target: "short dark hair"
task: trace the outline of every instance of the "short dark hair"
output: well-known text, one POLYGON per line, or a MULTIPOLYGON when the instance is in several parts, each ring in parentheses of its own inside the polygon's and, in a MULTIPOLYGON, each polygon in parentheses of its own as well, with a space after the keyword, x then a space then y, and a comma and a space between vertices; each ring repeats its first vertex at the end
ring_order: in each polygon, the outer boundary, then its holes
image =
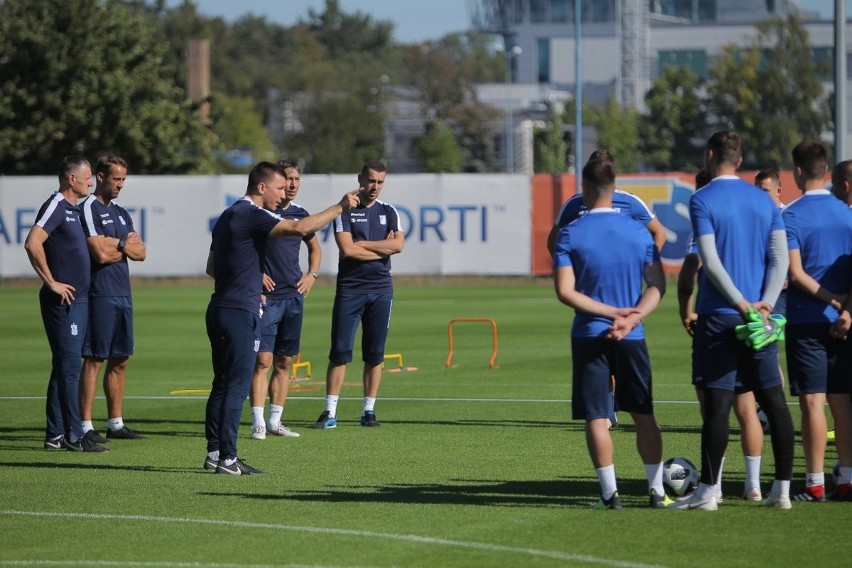
POLYGON ((122 158, 118 156, 109 154, 99 157, 96 166, 96 173, 101 173, 108 174, 112 165, 116 165, 127 169, 127 162, 122 158))
POLYGON ((597 192, 609 186, 614 186, 615 182, 615 169, 612 162, 600 161, 595 162, 589 161, 584 167, 582 171, 582 180, 584 191, 590 191, 597 192))
POLYGON ((707 169, 702 169, 696 173, 695 178, 695 185, 696 189, 702 188, 708 184, 712 181, 712 176, 707 169))
POLYGON ((301 174, 301 167, 296 162, 289 160, 283 159, 278 161, 276 165, 282 170, 291 169, 296 169, 301 174))
POLYGON ((608 162, 614 164, 614 159, 612 155, 608 150, 604 149, 595 149, 590 155, 586 163, 595 162, 608 162))
POLYGON ((760 170, 756 175, 754 183, 758 187, 765 179, 770 179, 779 183, 780 185, 780 174, 775 170, 769 169, 760 170))
POLYGON ((838 163, 833 167, 831 175, 832 189, 832 193, 839 198, 844 198, 841 192, 844 182, 852 183, 852 160, 846 160, 838 163))
POLYGON ((734 130, 722 130, 712 134, 707 143, 706 148, 712 151, 714 156, 714 162, 717 164, 737 165, 738 160, 742 157, 742 148, 740 136, 734 130))
POLYGON ((368 171, 371 170, 381 173, 387 171, 385 164, 379 160, 367 160, 364 164, 361 171, 359 175, 364 176, 368 175, 368 171))
POLYGON ((283 175, 283 169, 276 164, 266 161, 261 161, 254 166, 249 173, 247 189, 247 193, 254 194, 257 187, 261 182, 266 182, 277 173, 283 175))
POLYGON ((61 183, 65 178, 73 172, 77 170, 84 165, 87 165, 91 168, 89 161, 83 155, 69 155, 64 157, 60 163, 58 170, 58 176, 61 183))
POLYGON ((828 160, 826 148, 822 143, 816 140, 809 140, 801 142, 795 146, 791 152, 794 164, 797 168, 801 169, 803 176, 807 179, 816 179, 824 177, 828 169, 828 160))

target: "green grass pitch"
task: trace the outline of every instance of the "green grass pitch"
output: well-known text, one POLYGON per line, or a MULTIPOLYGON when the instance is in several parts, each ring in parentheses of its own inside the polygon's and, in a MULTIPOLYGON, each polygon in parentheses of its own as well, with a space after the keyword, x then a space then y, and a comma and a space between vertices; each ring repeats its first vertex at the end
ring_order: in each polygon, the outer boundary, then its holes
MULTIPOLYGON (((843 503, 795 504, 791 511, 765 510, 740 500, 744 472, 735 421, 725 471, 725 501, 716 513, 647 510, 646 484, 629 416, 621 414, 622 426, 614 432, 617 472, 624 511, 589 511, 598 491, 581 424, 570 420, 570 310, 556 301, 549 279, 398 280, 387 353, 400 353, 415 372, 385 373, 376 410, 383 427, 370 430, 357 425, 361 408, 360 361, 350 366, 334 431, 316 431, 309 427, 322 410, 333 284, 321 282, 308 297, 302 345, 303 360, 312 362, 312 380, 292 383, 284 420, 302 438, 250 441, 250 414, 246 404, 239 442, 240 457, 269 474, 244 478, 214 475, 202 470, 204 395, 174 395, 175 390, 208 389, 212 370, 203 317, 211 286, 207 282, 193 284, 141 282, 135 284, 136 351, 129 368, 124 417, 127 424, 149 436, 144 442, 114 441, 106 455, 43 451, 44 397, 50 362, 34 285, 0 286, 0 536, 0 566, 199 566, 208 567, 327 566, 383 567, 528 566, 831 566, 848 562, 851 506, 843 503), (499 326, 498 368, 488 369, 492 338, 487 324, 465 324, 455 327, 455 368, 446 369, 448 321, 465 317, 493 318, 499 326)), ((690 345, 677 319, 674 289, 647 322, 658 420, 663 430, 664 456, 684 455, 698 464, 700 421, 690 381, 690 345)), ((771 478, 773 462, 767 438, 763 469, 764 491, 771 478)), ((798 436, 794 490, 802 485, 803 461, 798 436)), ((95 406, 96 427, 105 430, 105 403, 100 395, 95 406)), ((828 476, 837 454, 830 444, 825 458, 828 476)), ((799 409, 793 404, 794 423, 799 424, 799 409)))

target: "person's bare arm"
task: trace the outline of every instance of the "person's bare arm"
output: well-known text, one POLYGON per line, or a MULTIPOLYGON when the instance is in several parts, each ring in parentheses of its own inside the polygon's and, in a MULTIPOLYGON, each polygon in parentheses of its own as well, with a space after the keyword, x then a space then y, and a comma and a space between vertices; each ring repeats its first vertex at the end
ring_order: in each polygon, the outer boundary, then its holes
POLYGON ((360 261, 369 261, 382 259, 384 257, 363 247, 358 243, 354 242, 352 238, 352 234, 348 232, 339 232, 335 234, 335 240, 342 256, 348 259, 360 261))
POLYGON ((666 284, 664 271, 661 262, 655 261, 645 265, 643 276, 645 283, 645 289, 635 308, 626 313, 622 312, 614 320, 607 337, 611 339, 620 340, 627 336, 648 315, 658 306, 666 290, 666 284))
POLYGON ((76 291, 73 286, 54 280, 52 273, 48 265, 44 244, 50 235, 40 226, 34 225, 26 238, 24 247, 34 271, 49 289, 60 297, 63 304, 69 304, 75 300, 74 292, 76 291))
POLYGON ((379 241, 358 241, 357 245, 362 247, 383 257, 387 257, 402 252, 404 245, 404 233, 400 231, 390 231, 386 239, 379 241))
POLYGON ((697 315, 693 309, 693 303, 695 280, 700 264, 700 259, 698 255, 694 253, 688 253, 684 259, 678 277, 677 284, 677 288, 679 315, 683 326, 690 335, 694 335, 694 327, 697 320, 697 315))
POLYGON ((666 241, 667 236, 665 227, 662 224, 657 218, 653 218, 646 226, 648 230, 651 234, 655 245, 658 251, 661 251, 666 241))
POLYGON ((562 266, 557 269, 554 275, 554 281, 557 298, 563 303, 573 308, 578 311, 606 318, 612 320, 619 316, 622 311, 615 307, 598 301, 584 294, 576 289, 575 275, 572 266, 562 266))
POLYGON ((126 240, 126 244, 123 250, 124 255, 129 259, 135 261, 144 261, 147 256, 147 247, 137 232, 130 232, 126 240))
POLYGON ((303 237, 317 232, 341 214, 358 205, 358 189, 344 195, 340 202, 319 213, 297 220, 283 220, 273 227, 269 234, 270 237, 293 236, 299 236, 303 237))
POLYGON ((306 297, 317 280, 313 274, 318 272, 321 264, 322 252, 322 248, 317 237, 315 236, 305 242, 308 252, 308 264, 309 268, 307 273, 302 275, 297 283, 297 290, 306 297))
POLYGON ((796 286, 819 300, 831 304, 836 310, 842 310, 848 299, 847 294, 837 294, 830 291, 821 286, 818 282, 805 272, 802 264, 801 253, 800 249, 791 249, 789 252, 789 281, 796 286))

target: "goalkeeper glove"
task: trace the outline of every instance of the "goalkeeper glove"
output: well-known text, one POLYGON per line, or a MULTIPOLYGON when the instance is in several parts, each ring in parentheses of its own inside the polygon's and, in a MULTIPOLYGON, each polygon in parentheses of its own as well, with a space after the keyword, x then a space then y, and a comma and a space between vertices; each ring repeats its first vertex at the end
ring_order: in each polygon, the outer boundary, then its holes
POLYGON ((735 331, 738 338, 749 346, 756 350, 760 350, 773 342, 784 339, 784 328, 786 324, 786 319, 781 314, 774 314, 769 317, 768 323, 764 324, 762 316, 754 308, 749 308, 746 315, 747 323, 735 327, 735 331))

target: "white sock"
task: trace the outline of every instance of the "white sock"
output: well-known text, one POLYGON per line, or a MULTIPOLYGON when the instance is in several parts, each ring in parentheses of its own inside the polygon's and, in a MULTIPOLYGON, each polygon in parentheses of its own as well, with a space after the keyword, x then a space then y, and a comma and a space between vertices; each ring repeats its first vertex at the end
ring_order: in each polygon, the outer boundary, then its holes
POLYGON ((610 499, 617 490, 616 478, 614 471, 614 465, 594 469, 600 483, 602 496, 604 500, 610 499))
POLYGON ((696 489, 694 494, 696 499, 699 501, 703 501, 707 500, 711 497, 716 497, 717 493, 716 485, 711 485, 699 482, 698 488, 696 489))
POLYGON ((269 415, 268 424, 272 429, 282 422, 284 405, 278 405, 270 404, 269 409, 269 415))
POLYGON ((337 395, 326 395, 326 409, 329 413, 330 417, 336 417, 336 409, 338 404, 339 396, 337 395))
POLYGON ((233 458, 226 458, 224 461, 224 465, 226 466, 230 466, 234 464, 237 458, 235 457, 233 458))
POLYGON ((212 460, 213 461, 219 461, 219 452, 217 449, 216 451, 208 452, 208 458, 212 460))
POLYGON ((745 486, 746 490, 750 490, 760 487, 760 473, 762 456, 758 455, 759 456, 744 456, 744 461, 746 472, 745 486))
POLYGON ((259 407, 253 406, 251 407, 252 419, 253 427, 264 426, 264 419, 263 415, 264 411, 264 406, 259 407))
POLYGON ((721 462, 720 460, 719 472, 716 484, 714 485, 715 493, 718 496, 722 494, 722 477, 724 466, 725 460, 725 456, 723 456, 721 462))
POLYGON ((664 490, 662 478, 663 468, 663 464, 661 461, 660 463, 644 464, 646 475, 648 482, 649 491, 653 489, 660 496, 664 495, 664 490))
POLYGON ((806 473, 806 487, 812 487, 822 485, 824 485, 825 481, 824 476, 824 472, 819 472, 815 473, 806 473))
POLYGON ((364 401, 363 410, 362 414, 368 412, 373 412, 376 402, 376 398, 368 397, 364 397, 364 401))
POLYGON ((108 427, 110 430, 117 431, 123 429, 124 425, 122 417, 115 418, 108 418, 108 427))
POLYGON ((839 476, 837 482, 838 485, 847 484, 852 483, 852 467, 839 467, 839 476))
POLYGON ((771 490, 770 497, 777 499, 784 497, 789 497, 790 480, 774 480, 771 490))
POLYGON ((90 420, 88 421, 82 421, 82 428, 84 435, 89 431, 94 430, 93 424, 90 420))

